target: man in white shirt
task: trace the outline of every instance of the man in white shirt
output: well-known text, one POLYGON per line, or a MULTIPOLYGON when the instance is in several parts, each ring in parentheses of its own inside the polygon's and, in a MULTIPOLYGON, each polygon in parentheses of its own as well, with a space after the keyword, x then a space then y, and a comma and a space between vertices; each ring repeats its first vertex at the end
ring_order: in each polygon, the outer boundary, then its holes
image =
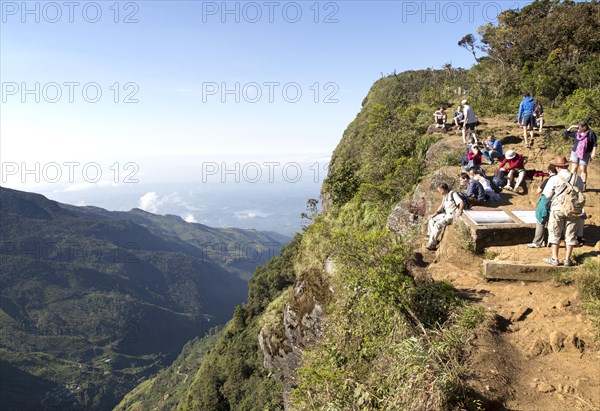
POLYGON ((469 144, 477 144, 477 140, 475 132, 477 121, 474 110, 468 103, 467 99, 460 101, 463 106, 463 110, 464 118, 462 134, 463 140, 463 144, 467 144, 467 132, 469 135, 469 144))
POLYGON ((451 224, 455 217, 460 217, 465 206, 464 202, 456 192, 450 190, 446 183, 442 183, 437 187, 437 191, 443 196, 442 202, 434 214, 429 216, 428 227, 428 234, 429 240, 426 248, 431 251, 435 250, 443 235, 446 226, 451 224))
POLYGON ((565 266, 572 266, 573 262, 570 259, 574 246, 578 245, 577 234, 577 221, 580 217, 565 216, 560 210, 559 202, 567 185, 566 186, 565 180, 580 190, 583 190, 583 183, 582 178, 568 171, 569 164, 565 157, 558 156, 551 165, 557 167, 558 173, 549 179, 542 193, 546 197, 551 200, 550 214, 548 224, 548 231, 549 235, 548 242, 551 246, 552 253, 552 257, 544 259, 544 262, 555 266, 559 265, 558 254, 561 237, 564 233, 566 248, 566 253, 564 263, 565 266))

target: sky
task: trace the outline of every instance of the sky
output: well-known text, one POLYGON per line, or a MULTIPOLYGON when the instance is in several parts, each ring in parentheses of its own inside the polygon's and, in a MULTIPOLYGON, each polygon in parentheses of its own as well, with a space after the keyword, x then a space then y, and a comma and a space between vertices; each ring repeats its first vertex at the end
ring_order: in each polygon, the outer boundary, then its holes
POLYGON ((310 167, 324 170, 347 125, 354 119, 371 85, 383 75, 415 69, 440 68, 446 64, 469 69, 474 62, 473 56, 456 42, 482 24, 495 23, 499 11, 520 8, 529 2, 505 1, 176 1, 83 1, 0 1, 0 77, 2 88, 0 107, 0 141, 1 185, 60 197, 61 193, 143 185, 152 191, 152 184, 221 182, 237 178, 275 184, 268 176, 275 175, 283 183, 290 179, 299 163, 306 179, 314 177, 310 167))

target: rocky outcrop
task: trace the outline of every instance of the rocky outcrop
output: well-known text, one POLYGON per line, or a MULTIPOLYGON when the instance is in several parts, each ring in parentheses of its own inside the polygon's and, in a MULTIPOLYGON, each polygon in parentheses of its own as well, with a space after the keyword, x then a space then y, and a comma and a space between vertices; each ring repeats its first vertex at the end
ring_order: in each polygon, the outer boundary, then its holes
POLYGON ((394 209, 387 219, 387 229, 398 236, 407 236, 417 232, 420 230, 420 226, 427 209, 427 202, 426 198, 413 196, 413 198, 401 201, 394 209))
POLYGON ((427 152, 425 158, 426 164, 429 169, 435 169, 439 167, 449 155, 453 156, 455 158, 459 159, 464 155, 466 155, 464 146, 461 144, 460 140, 454 139, 441 139, 441 140, 432 145, 427 152))
POLYGON ((423 224, 429 215, 435 210, 438 205, 439 200, 435 198, 436 193, 435 189, 439 183, 445 182, 452 188, 458 186, 458 180, 443 168, 432 176, 431 183, 427 184, 422 183, 417 186, 412 197, 401 201, 396 206, 387 219, 387 229, 398 236, 405 236, 420 232, 423 224))
MULTIPOLYGON (((439 169, 439 170, 432 174, 429 187, 429 190, 434 190, 442 183, 447 183, 450 189, 457 189, 459 185, 458 175, 456 171, 451 169, 448 167, 443 167, 439 169)), ((431 191, 429 193, 429 197, 431 197, 431 191)))
POLYGON ((426 131, 427 134, 442 133, 449 133, 456 132, 456 126, 447 124, 442 128, 438 127, 436 127, 436 124, 432 124, 430 125, 429 125, 426 131))
POLYGON ((273 371, 275 376, 282 381, 284 396, 284 407, 288 409, 291 391, 295 384, 296 371, 299 365, 303 348, 322 335, 321 325, 326 315, 326 308, 331 298, 332 291, 328 280, 333 271, 333 265, 332 261, 326 261, 323 270, 309 270, 302 275, 295 285, 289 302, 284 306, 283 311, 280 315, 281 321, 278 327, 262 327, 258 337, 260 347, 264 356, 264 367, 273 371))

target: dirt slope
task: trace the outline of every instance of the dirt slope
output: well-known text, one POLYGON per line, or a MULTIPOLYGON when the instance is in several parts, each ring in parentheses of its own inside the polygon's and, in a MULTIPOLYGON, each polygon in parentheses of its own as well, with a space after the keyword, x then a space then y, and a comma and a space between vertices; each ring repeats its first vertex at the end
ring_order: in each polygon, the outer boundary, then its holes
MULTIPOLYGON (((576 288, 555 282, 531 283, 502 281, 492 282, 484 280, 480 273, 484 255, 490 258, 537 263, 551 254, 549 249, 530 250, 524 245, 489 248, 483 256, 467 255, 457 249, 456 231, 448 229, 437 253, 422 250, 430 274, 435 280, 448 280, 468 299, 480 305, 490 312, 495 324, 490 330, 480 332, 468 365, 473 375, 470 384, 474 391, 487 399, 488 409, 529 410, 600 410, 600 345, 594 336, 594 331, 579 307, 576 288)), ((533 149, 524 148, 520 139, 522 133, 515 124, 497 119, 485 119, 485 130, 493 130, 497 137, 503 139, 505 150, 513 149, 528 156, 527 169, 545 170, 556 154, 547 149, 544 137, 537 132, 533 149)), ((586 246, 576 249, 576 258, 586 257, 600 258, 600 184, 598 159, 590 165, 586 209, 589 216, 585 227, 586 246)), ((529 188, 527 194, 502 193, 502 208, 534 209, 537 201, 535 190, 541 182, 540 178, 527 182, 529 188)), ((461 137, 454 135, 444 137, 460 144, 461 137)), ((491 176, 498 167, 494 166, 484 166, 491 176)), ((559 255, 564 257, 564 247, 559 255)))

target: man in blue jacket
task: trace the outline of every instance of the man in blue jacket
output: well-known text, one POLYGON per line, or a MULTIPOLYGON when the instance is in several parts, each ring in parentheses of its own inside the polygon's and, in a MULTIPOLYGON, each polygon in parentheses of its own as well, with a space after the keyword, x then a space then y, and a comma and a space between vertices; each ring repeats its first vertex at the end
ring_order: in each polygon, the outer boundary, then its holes
POLYGON ((535 103, 535 100, 531 96, 529 92, 524 93, 522 102, 520 103, 517 121, 522 125, 524 134, 524 146, 528 148, 531 146, 528 140, 528 131, 530 136, 532 142, 533 142, 535 119, 533 115, 535 103))

